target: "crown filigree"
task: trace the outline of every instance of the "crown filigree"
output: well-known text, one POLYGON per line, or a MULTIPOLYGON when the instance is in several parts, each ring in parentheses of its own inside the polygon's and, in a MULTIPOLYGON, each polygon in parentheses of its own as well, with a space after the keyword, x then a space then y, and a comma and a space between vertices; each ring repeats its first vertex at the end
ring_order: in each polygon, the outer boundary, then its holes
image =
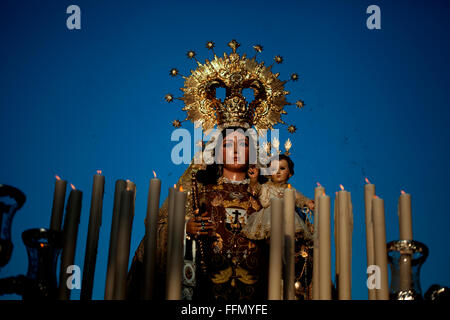
MULTIPOLYGON (((204 63, 198 62, 195 51, 187 51, 188 58, 194 58, 197 64, 197 68, 191 71, 191 75, 187 76, 181 75, 184 78, 183 97, 177 98, 185 103, 183 110, 187 112, 187 116, 185 120, 200 123, 205 131, 215 127, 222 128, 237 126, 248 128, 254 126, 258 132, 263 129, 271 129, 278 123, 285 124, 280 115, 285 114, 284 106, 292 104, 285 100, 290 91, 285 90, 285 84, 289 81, 297 81, 300 77, 294 72, 288 81, 279 80, 279 73, 272 73, 272 66, 267 66, 256 60, 256 54, 262 52, 262 45, 253 46, 256 53, 253 58, 248 58, 245 54, 239 55, 236 51, 241 45, 234 39, 227 44, 232 50, 230 54, 225 53, 219 58, 215 53, 211 61, 206 59, 204 63), (254 97, 253 101, 247 101, 243 94, 244 89, 253 89, 254 97), (217 97, 216 92, 217 88, 225 88, 226 96, 223 100, 217 97)), ((176 76, 181 74, 174 67, 170 72, 170 76, 176 76)), ((205 46, 211 51, 215 47, 214 42, 210 41, 205 46)), ((282 56, 276 56, 273 62, 278 64, 283 62, 282 56)), ((169 94, 165 96, 166 101, 171 102, 176 98, 169 94)), ((288 131, 291 133, 295 132, 295 126, 290 125, 288 131)), ((176 120, 176 126, 180 126, 182 121, 176 120)))

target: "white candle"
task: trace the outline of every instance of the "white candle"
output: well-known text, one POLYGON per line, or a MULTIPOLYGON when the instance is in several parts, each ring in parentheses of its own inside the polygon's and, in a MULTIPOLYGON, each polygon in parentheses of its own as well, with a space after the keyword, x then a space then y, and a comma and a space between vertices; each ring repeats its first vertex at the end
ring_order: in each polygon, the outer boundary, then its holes
POLYGON ((113 299, 118 300, 126 300, 126 283, 129 260, 131 239, 132 227, 134 216, 134 208, 135 191, 127 189, 122 192, 120 203, 119 224, 117 238, 117 251, 115 267, 115 275, 113 299))
POLYGON ((312 290, 313 300, 318 300, 320 296, 319 290, 320 286, 319 267, 320 254, 319 241, 319 235, 318 237, 319 229, 319 205, 320 207, 319 201, 319 197, 325 193, 325 189, 318 183, 316 184, 319 185, 315 189, 315 198, 314 221, 314 232, 315 234, 313 248, 313 275, 312 286, 313 286, 312 290))
POLYGON ((351 211, 350 193, 343 190, 338 192, 339 204, 338 216, 339 216, 338 230, 339 234, 339 267, 338 290, 339 300, 351 300, 351 250, 352 242, 351 238, 352 234, 351 225, 351 218, 350 209, 351 211))
POLYGON ((399 198, 399 205, 398 205, 400 232, 400 240, 413 240, 412 231, 412 223, 411 200, 411 195, 406 193, 402 192, 399 198))
POLYGON ((323 195, 319 197, 319 206, 320 210, 319 217, 320 220, 319 225, 320 248, 319 265, 320 278, 319 282, 320 286, 320 291, 319 300, 331 300, 331 247, 330 206, 330 200, 329 196, 323 195))
MULTIPOLYGON (((405 193, 402 189, 399 199, 398 207, 399 223, 400 240, 407 240, 411 241, 413 239, 412 228, 412 221, 411 198, 411 194, 405 193)), ((400 291, 406 291, 411 289, 411 276, 412 272, 411 267, 411 256, 406 254, 402 255, 399 263, 400 283, 400 291)))
POLYGON ((174 201, 174 217, 173 222, 169 221, 169 224, 173 224, 172 228, 171 243, 172 251, 169 257, 169 261, 167 269, 167 277, 166 300, 181 300, 182 271, 183 267, 183 248, 185 217, 186 192, 180 190, 175 192, 174 201))
POLYGON ((294 216, 295 210, 295 189, 292 189, 290 184, 285 190, 284 195, 284 231, 285 265, 283 286, 284 292, 284 300, 295 300, 295 255, 295 220, 294 216))
POLYGON ((100 170, 98 170, 96 175, 94 175, 91 199, 91 204, 86 245, 81 291, 80 296, 80 300, 91 300, 92 298, 93 286, 97 255, 99 235, 102 219, 102 212, 104 191, 105 177, 102 175, 100 170))
POLYGON ((384 201, 377 197, 372 200, 372 204, 374 229, 375 251, 375 263, 380 269, 380 289, 376 289, 376 294, 377 300, 389 300, 389 290, 387 262, 386 236, 385 225, 385 220, 384 201))
POLYGON ((283 199, 273 198, 271 200, 271 227, 270 246, 269 269, 268 296, 268 300, 281 300, 281 285, 282 263, 283 230, 283 199))
POLYGON ((144 299, 148 300, 153 298, 154 282, 154 277, 156 261, 157 240, 156 237, 157 228, 156 227, 158 218, 161 184, 161 180, 156 177, 156 173, 154 172, 154 177, 150 181, 147 204, 146 231, 144 247, 144 299))
MULTIPOLYGON (((366 177, 367 184, 364 186, 365 204, 365 211, 366 233, 366 239, 367 261, 367 266, 375 265, 374 241, 373 221, 372 216, 372 200, 375 194, 375 185, 370 183, 366 177)), ((376 300, 376 293, 375 289, 368 289, 368 294, 369 300, 376 300)))
POLYGON ((51 216, 50 229, 57 231, 61 231, 61 228, 63 219, 63 215, 65 200, 67 181, 61 180, 58 176, 54 176, 56 177, 54 192, 53 202, 51 216))

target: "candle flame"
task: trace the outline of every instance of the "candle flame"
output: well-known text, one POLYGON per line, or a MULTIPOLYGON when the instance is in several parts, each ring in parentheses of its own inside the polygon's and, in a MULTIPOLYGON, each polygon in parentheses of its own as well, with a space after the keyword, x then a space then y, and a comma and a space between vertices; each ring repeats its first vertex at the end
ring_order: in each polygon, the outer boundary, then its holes
POLYGON ((374 195, 373 198, 376 199, 379 197, 376 195, 374 195))
POLYGON ((57 180, 61 180, 61 178, 57 175, 55 175, 55 177, 57 180))
POLYGON ((325 192, 323 192, 323 196, 326 196, 325 192))
POLYGON ((340 187, 343 192, 345 190, 343 185, 341 184, 340 183, 340 187))
POLYGON ((175 183, 173 186, 176 190, 177 187, 175 183))
POLYGON ((367 184, 371 184, 367 177, 366 176, 365 180, 367 184))
POLYGON ((401 190, 401 194, 405 194, 405 191, 403 190, 401 190))
POLYGON ((42 243, 40 243, 40 247, 43 248, 44 246, 44 244, 42 243))
POLYGON ((290 183, 289 185, 288 183, 288 188, 291 189, 292 188, 290 183))
POLYGON ((100 175, 102 174, 102 171, 101 170, 97 170, 97 174, 100 175))
POLYGON ((136 192, 136 187, 135 183, 128 179, 126 181, 126 190, 128 191, 132 191, 136 192))
POLYGON ((154 179, 155 178, 157 178, 156 172, 153 170, 154 179))
POLYGON ((322 187, 322 185, 318 182, 316 182, 316 183, 318 187, 322 187))
POLYGON ((183 188, 184 187, 180 186, 179 191, 182 192, 183 192, 183 188))
POLYGON ((72 189, 75 190, 76 190, 75 186, 72 184, 70 184, 72 189))

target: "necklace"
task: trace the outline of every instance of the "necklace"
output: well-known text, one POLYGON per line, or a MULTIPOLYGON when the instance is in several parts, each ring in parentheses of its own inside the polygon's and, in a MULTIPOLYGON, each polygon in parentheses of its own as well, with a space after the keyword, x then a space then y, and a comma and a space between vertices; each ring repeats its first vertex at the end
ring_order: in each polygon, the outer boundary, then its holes
POLYGON ((218 179, 217 183, 220 184, 228 183, 235 184, 249 184, 250 180, 247 178, 243 180, 231 180, 223 176, 222 176, 218 179))

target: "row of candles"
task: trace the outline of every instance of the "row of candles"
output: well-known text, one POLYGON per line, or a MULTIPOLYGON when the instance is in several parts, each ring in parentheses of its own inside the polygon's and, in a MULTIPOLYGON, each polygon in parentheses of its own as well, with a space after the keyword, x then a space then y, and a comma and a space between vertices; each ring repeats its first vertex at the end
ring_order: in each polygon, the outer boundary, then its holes
MULTIPOLYGON (((126 281, 129 261, 131 234, 135 208, 136 186, 132 181, 119 179, 115 185, 114 200, 105 288, 105 300, 118 299, 126 299, 126 281)), ((63 244, 60 270, 58 300, 69 300, 71 291, 67 283, 69 276, 68 267, 74 264, 76 246, 82 203, 82 191, 76 189, 73 185, 67 203, 63 229, 62 226, 67 182, 56 176, 50 225, 50 229, 63 232, 63 244)), ((92 295, 97 254, 99 234, 102 221, 102 214, 105 179, 100 170, 93 177, 92 194, 82 280, 80 300, 92 300, 92 295)), ((156 261, 156 227, 159 208, 159 202, 161 182, 156 176, 150 180, 147 205, 146 228, 144 248, 144 298, 151 299, 154 285, 154 273, 156 261)), ((178 217, 183 217, 183 222, 178 224, 184 226, 184 206, 186 193, 170 187, 170 197, 176 199, 169 207, 169 212, 174 207, 178 217)), ((181 261, 177 266, 181 275, 182 259, 177 259, 181 261)), ((178 233, 172 233, 179 238, 179 229, 171 227, 178 233)), ((175 222, 172 217, 171 225, 175 222)), ((183 243, 181 238, 177 242, 183 243)))
MULTIPOLYGON (((268 298, 272 300, 282 299, 291 300, 295 299, 294 289, 295 275, 294 243, 295 239, 295 190, 290 187, 285 190, 283 199, 272 199, 271 231, 268 281, 269 285, 268 298)), ((126 291, 126 281, 130 251, 130 244, 136 194, 136 186, 132 181, 116 180, 105 290, 105 299, 125 299, 126 291)), ((313 299, 331 300, 331 234, 330 197, 325 194, 325 190, 319 183, 315 190, 313 273, 313 299)), ((367 264, 380 267, 381 285, 380 289, 369 289, 369 300, 377 300, 389 299, 384 205, 384 200, 375 195, 375 186, 366 179, 365 192, 366 241, 367 249, 367 264)), ((186 192, 175 187, 169 188, 168 209, 166 300, 181 300, 186 192)), ((351 299, 351 266, 353 221, 351 195, 341 184, 341 191, 336 192, 334 212, 335 229, 336 275, 336 285, 338 292, 338 298, 342 300, 351 299)), ((101 224, 105 178, 99 170, 94 176, 81 293, 81 299, 92 299, 92 293, 99 233, 101 224)), ((143 299, 152 299, 155 285, 155 275, 157 239, 157 224, 161 186, 161 181, 154 172, 154 178, 150 179, 147 203, 144 244, 144 272, 143 299)), ((67 267, 73 264, 81 209, 82 193, 73 186, 69 196, 64 224, 64 241, 61 260, 59 299, 70 299, 70 291, 65 284, 68 278, 67 267)), ((67 181, 56 178, 50 229, 61 230, 67 181)), ((400 237, 403 240, 412 240, 411 206, 411 196, 402 191, 399 201, 400 237)), ((401 267, 401 277, 406 288, 411 274, 411 266, 406 260, 401 267)))
MULTIPOLYGON (((364 188, 365 204, 367 266, 377 266, 379 270, 380 282, 378 288, 368 288, 369 300, 389 300, 388 267, 388 257, 386 243, 386 233, 384 200, 375 195, 375 185, 370 183, 366 177, 367 183, 364 188)), ((316 232, 314 239, 313 256, 313 283, 312 294, 314 300, 328 300, 332 298, 331 257, 330 197, 325 194, 325 190, 319 183, 315 190, 315 199, 314 228, 316 232)), ((339 300, 351 300, 351 278, 353 215, 351 195, 341 184, 341 191, 337 191, 334 206, 335 263, 335 271, 336 275, 335 282, 339 300)), ((412 240, 411 195, 401 191, 398 206, 398 210, 401 240, 412 240)), ((400 281, 404 290, 408 290, 411 284, 411 257, 405 257, 400 267, 400 281)))

